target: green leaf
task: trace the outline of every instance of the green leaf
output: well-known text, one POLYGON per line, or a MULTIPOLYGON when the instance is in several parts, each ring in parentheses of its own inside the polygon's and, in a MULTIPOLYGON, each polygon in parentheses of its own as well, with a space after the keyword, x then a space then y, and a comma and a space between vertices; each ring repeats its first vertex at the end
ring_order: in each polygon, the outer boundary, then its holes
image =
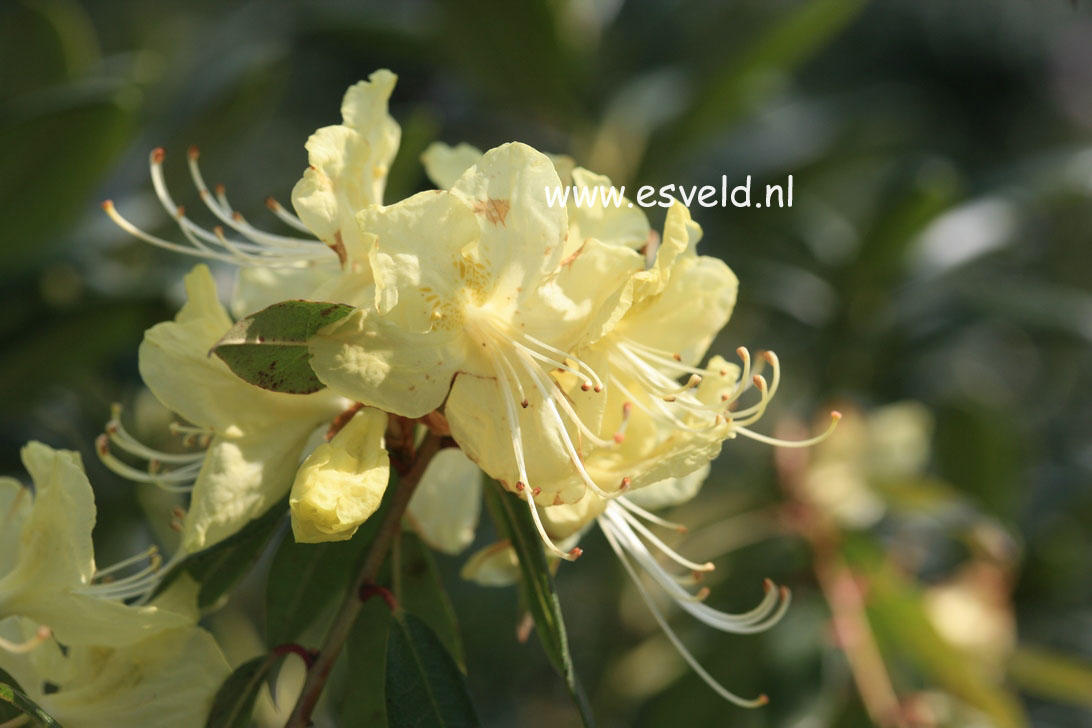
POLYGON ((386 661, 386 706, 389 725, 398 728, 451 728, 478 726, 479 722, 462 673, 439 639, 424 622, 411 614, 400 610, 394 617, 387 644, 386 661))
POLYGON ((444 586, 431 551, 417 535, 403 530, 396 553, 399 560, 394 592, 399 604, 429 625, 461 668, 465 671, 465 657, 454 608, 444 586))
POLYGON ((157 589, 157 594, 165 590, 179 574, 185 571, 201 585, 197 601, 201 608, 210 607, 234 586, 238 581, 255 563, 283 520, 288 504, 286 498, 272 505, 266 513, 251 521, 238 532, 208 548, 189 555, 174 567, 164 578, 157 589))
POLYGON ((374 598, 365 602, 346 643, 349 681, 341 708, 341 724, 347 726, 367 726, 379 728, 388 726, 385 690, 386 680, 386 658, 388 637, 393 619, 386 602, 382 599, 374 598))
POLYGON ((354 308, 343 304, 294 300, 274 304, 237 322, 212 349, 240 378, 261 388, 284 393, 305 394, 317 391, 324 387, 311 368, 307 341, 322 328, 347 316, 354 308))
POLYGON ((296 543, 290 532, 283 538, 273 558, 266 590, 266 643, 271 647, 297 640, 304 631, 334 600, 341 598, 353 577, 364 550, 372 540, 360 532, 349 541, 314 544, 296 543))
POLYGON ((500 537, 509 541, 516 552, 519 562, 521 596, 534 620, 536 631, 550 661, 556 670, 564 679, 585 726, 594 726, 594 719, 583 689, 575 672, 568 646, 567 636, 560 604, 543 547, 528 510, 520 501, 495 485, 485 488, 485 501, 500 537))
POLYGON ((1049 699, 1092 708, 1092 664, 1073 657, 1038 648, 1019 647, 1011 657, 1008 666, 1008 675, 1015 683, 1028 692, 1049 699))
POLYGON ((50 728, 61 728, 60 724, 16 687, 5 682, 0 682, 0 712, 0 716, 6 717, 6 710, 13 707, 15 711, 13 717, 23 714, 29 717, 32 725, 42 726, 50 728))
POLYGON ((264 655, 252 659, 240 665, 225 681, 218 690, 205 725, 208 728, 246 728, 250 725, 252 713, 257 696, 264 679, 276 660, 273 655, 264 655))

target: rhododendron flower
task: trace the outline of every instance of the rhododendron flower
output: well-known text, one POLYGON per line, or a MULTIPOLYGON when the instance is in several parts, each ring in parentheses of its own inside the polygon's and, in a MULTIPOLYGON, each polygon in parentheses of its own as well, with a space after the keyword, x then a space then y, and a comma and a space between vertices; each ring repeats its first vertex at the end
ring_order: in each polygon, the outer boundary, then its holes
POLYGON ((0 592, 0 618, 21 617, 49 629, 64 645, 128 645, 160 630, 182 626, 189 621, 186 616, 154 606, 130 606, 125 601, 148 594, 158 583, 159 556, 152 550, 102 569, 95 564, 91 534, 97 517, 93 493, 77 452, 53 449, 33 441, 22 449, 22 460, 34 483, 34 496, 16 480, 0 478, 0 592), (132 568, 146 562, 145 569, 132 568))

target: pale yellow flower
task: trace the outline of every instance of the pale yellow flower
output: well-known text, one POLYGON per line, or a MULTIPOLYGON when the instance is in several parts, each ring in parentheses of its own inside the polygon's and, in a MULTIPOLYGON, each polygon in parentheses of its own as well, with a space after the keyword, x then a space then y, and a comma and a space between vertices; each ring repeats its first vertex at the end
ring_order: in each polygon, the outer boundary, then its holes
POLYGON ((102 569, 95 564, 91 534, 97 517, 92 488, 87 479, 78 452, 55 450, 33 441, 22 449, 22 460, 34 483, 34 496, 16 480, 0 478, 0 619, 16 616, 27 618, 50 629, 64 645, 95 644, 117 646, 133 643, 157 631, 187 624, 187 616, 153 606, 128 606, 125 600, 143 596, 157 585, 159 558, 153 550, 102 569), (146 569, 131 568, 147 562, 146 569))
POLYGON ((328 389, 308 395, 283 394, 261 389, 238 378, 222 361, 208 352, 233 324, 217 297, 214 280, 206 267, 200 264, 185 278, 188 300, 174 320, 148 329, 139 351, 140 372, 146 384, 162 404, 195 425, 190 433, 208 442, 206 451, 183 456, 158 452, 139 444, 115 421, 98 445, 104 462, 125 477, 178 490, 192 490, 190 507, 183 521, 182 553, 203 549, 225 538, 265 511, 287 493, 311 435, 334 418, 346 403, 328 389), (177 467, 145 472, 126 465, 112 454, 111 445, 160 466, 177 467))
MULTIPOLYGON (((204 724, 216 692, 231 672, 213 636, 192 624, 158 631, 120 646, 66 643, 63 651, 57 641, 50 640, 30 652, 20 655, 0 654, 0 666, 12 676, 27 695, 52 717, 67 728, 115 728, 120 725, 190 728, 204 724)), ((0 639, 17 641, 25 639, 36 631, 36 625, 28 619, 12 618, 0 621, 0 639)), ((94 633, 97 627, 87 624, 87 632, 94 633)))
MULTIPOLYGON (((196 146, 189 149, 189 169, 200 198, 220 224, 210 230, 195 223, 172 196, 165 183, 162 167, 166 152, 159 147, 150 154, 150 168, 155 191, 166 212, 175 220, 187 244, 166 240, 140 230, 120 214, 110 200, 103 203, 104 211, 123 229, 138 238, 160 248, 248 268, 288 268, 278 279, 296 288, 307 287, 338 275, 339 267, 348 273, 367 273, 361 234, 354 221, 355 214, 368 205, 381 203, 387 175, 400 140, 400 128, 388 112, 388 101, 397 77, 388 70, 380 70, 348 89, 341 105, 342 124, 318 129, 306 143, 310 165, 291 193, 298 218, 271 197, 265 203, 284 224, 307 237, 272 233, 256 228, 229 204, 223 185, 210 190, 200 171, 196 146)), ((239 297, 260 308, 288 297, 265 300, 261 295, 266 274, 241 273, 241 289, 254 288, 239 297)))
POLYGON ((389 458, 383 439, 388 419, 386 413, 370 408, 364 408, 353 416, 330 442, 319 445, 306 459, 296 475, 289 500, 293 533, 297 542, 312 543, 350 539, 362 523, 378 509, 389 480, 389 458))
POLYGON ((589 397, 574 407, 558 390, 552 375, 555 369, 574 371, 567 354, 585 334, 625 281, 643 265, 640 254, 621 246, 595 246, 575 257, 563 258, 567 226, 566 210, 550 208, 544 201, 543 186, 559 184, 551 160, 523 144, 508 144, 488 152, 447 191, 425 192, 392 206, 370 208, 359 215, 360 226, 373 239, 370 260, 375 280, 374 304, 355 312, 311 341, 313 368, 324 383, 348 398, 406 417, 420 417, 443 405, 453 436, 470 459, 514 490, 532 489, 543 504, 578 499, 592 482, 584 471, 578 448, 579 409, 596 406, 592 389, 602 390, 600 382, 586 381, 589 397), (534 443, 534 457, 527 455, 524 443, 534 443))

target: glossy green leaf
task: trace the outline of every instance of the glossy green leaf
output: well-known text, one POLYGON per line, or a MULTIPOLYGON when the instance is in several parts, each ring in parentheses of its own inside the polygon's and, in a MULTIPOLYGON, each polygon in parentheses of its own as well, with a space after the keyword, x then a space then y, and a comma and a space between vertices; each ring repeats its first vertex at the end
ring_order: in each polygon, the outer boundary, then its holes
POLYGON ((403 530, 398 547, 398 568, 394 591, 399 604, 429 625, 461 668, 465 670, 465 657, 454 608, 443 584, 433 556, 427 545, 415 534, 403 530))
POLYGON ((493 487, 485 487, 485 501, 499 535, 511 542, 519 561, 521 596, 535 623, 536 632, 551 663, 564 680, 586 726, 594 726, 594 720, 583 689, 573 666, 560 604, 549 565, 539 536, 526 506, 494 483, 493 487))
POLYGON ((480 725, 462 673, 435 633, 421 620, 409 613, 401 610, 394 615, 387 644, 385 690, 388 725, 399 728, 469 728, 480 725))
POLYGON ((356 568, 366 547, 371 541, 367 533, 359 533, 348 541, 313 544, 297 543, 289 532, 283 538, 273 558, 266 590, 266 639, 270 647, 297 640, 307 627, 332 603, 341 598, 355 575, 356 568))
POLYGON ((347 316, 353 309, 349 305, 295 300, 278 303, 242 319, 213 347, 212 351, 228 365, 234 373, 247 382, 272 391, 296 394, 305 394, 317 391, 324 387, 311 368, 307 341, 322 328, 347 316))
POLYGON ((263 655, 243 663, 228 677, 217 692, 206 723, 206 728, 246 728, 250 725, 253 708, 263 681, 277 658, 270 655, 263 655))
POLYGON ((378 728, 388 725, 385 690, 387 645, 392 619, 390 609, 383 599, 375 598, 367 601, 357 619, 346 643, 347 661, 347 676, 345 694, 341 707, 342 724, 346 726, 374 726, 378 728))

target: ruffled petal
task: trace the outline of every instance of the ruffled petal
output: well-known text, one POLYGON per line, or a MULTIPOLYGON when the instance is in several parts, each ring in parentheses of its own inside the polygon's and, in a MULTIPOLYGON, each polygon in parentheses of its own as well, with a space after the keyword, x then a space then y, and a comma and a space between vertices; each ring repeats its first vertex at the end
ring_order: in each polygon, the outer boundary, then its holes
POLYGON ((321 128, 311 136, 306 144, 310 165, 291 193, 293 204, 302 222, 324 242, 350 259, 362 258, 368 254, 364 239, 354 223, 354 214, 372 204, 381 204, 388 171, 400 141, 400 128, 388 112, 388 101, 397 77, 389 71, 381 70, 348 89, 342 105, 343 124, 321 128))
POLYGON ((372 242, 369 257, 375 281, 375 307, 378 313, 408 331, 423 332, 445 324, 445 315, 451 325, 459 322, 450 320, 458 303, 455 298, 461 287, 476 282, 474 272, 462 253, 479 238, 478 223, 471 208, 454 195, 441 191, 425 191, 391 206, 371 208, 362 212, 358 218, 361 229, 366 230, 372 242))
POLYGON ((567 229, 567 214, 564 207, 552 207, 547 203, 545 189, 559 187, 560 181, 553 164, 547 156, 524 144, 510 143, 490 150, 456 182, 451 191, 465 201, 478 216, 482 236, 472 255, 493 282, 494 295, 519 297, 520 292, 531 293, 545 275, 556 269, 563 256, 563 245, 567 229))
POLYGON ((620 197, 617 206, 604 199, 613 187, 611 179, 578 167, 572 170, 572 187, 578 189, 597 190, 594 204, 577 204, 571 194, 568 206, 569 237, 565 244, 570 251, 578 248, 591 238, 607 244, 639 249, 648 242, 650 227, 644 212, 628 200, 620 197))
POLYGON ((360 525, 378 509, 389 481, 389 456, 383 445, 383 438, 387 425, 387 413, 366 407, 352 417, 330 442, 322 444, 311 453, 300 468, 293 484, 289 501, 293 533, 297 542, 308 543, 347 540, 353 536, 360 525))
POLYGON ((440 142, 434 142, 428 146, 420 158, 430 180, 441 190, 450 190, 460 177, 481 158, 482 152, 477 148, 465 143, 461 143, 453 147, 440 142))
POLYGON ((214 638, 205 630, 195 627, 164 631, 126 648, 107 650, 95 648, 74 648, 69 658, 78 667, 74 678, 50 694, 32 696, 60 723, 81 728, 115 728, 121 715, 127 725, 156 726, 162 728, 189 728, 204 724, 216 692, 231 671, 214 638))

